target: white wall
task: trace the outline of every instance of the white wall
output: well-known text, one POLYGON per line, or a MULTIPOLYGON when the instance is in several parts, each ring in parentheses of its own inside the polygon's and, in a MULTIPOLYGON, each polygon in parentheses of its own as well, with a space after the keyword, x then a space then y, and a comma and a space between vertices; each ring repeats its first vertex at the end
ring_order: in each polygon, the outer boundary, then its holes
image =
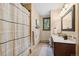
POLYGON ((41 42, 45 41, 43 42, 45 42, 46 40, 47 42, 50 37, 50 31, 44 31, 43 28, 43 17, 40 17, 40 21, 41 27, 41 42))
POLYGON ((32 8, 31 15, 31 21, 32 25, 31 23, 32 27, 32 31, 34 31, 34 41, 36 46, 39 42, 40 40, 39 36, 40 38, 40 28, 38 29, 34 28, 36 27, 36 23, 35 22, 37 18, 37 22, 39 26, 40 24, 40 20, 39 22, 40 19, 39 14, 36 9, 34 4, 32 4, 31 10, 32 8))

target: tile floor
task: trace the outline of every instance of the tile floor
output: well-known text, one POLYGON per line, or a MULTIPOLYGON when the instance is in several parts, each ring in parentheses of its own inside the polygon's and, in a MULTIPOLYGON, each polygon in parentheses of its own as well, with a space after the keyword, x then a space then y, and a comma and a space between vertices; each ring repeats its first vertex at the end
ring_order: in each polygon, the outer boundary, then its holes
POLYGON ((49 45, 45 43, 40 43, 32 53, 31 56, 54 56, 53 52, 53 48, 49 47, 49 45))

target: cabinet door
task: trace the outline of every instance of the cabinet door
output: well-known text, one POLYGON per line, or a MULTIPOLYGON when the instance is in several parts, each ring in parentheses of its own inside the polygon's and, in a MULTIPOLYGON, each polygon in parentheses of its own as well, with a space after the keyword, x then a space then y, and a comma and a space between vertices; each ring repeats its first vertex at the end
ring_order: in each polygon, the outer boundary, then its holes
POLYGON ((66 56, 70 56, 75 55, 75 51, 76 53, 75 48, 75 44, 67 44, 66 48, 67 46, 66 51, 66 56))
POLYGON ((65 56, 65 52, 66 44, 60 43, 54 43, 54 55, 57 56, 65 56))

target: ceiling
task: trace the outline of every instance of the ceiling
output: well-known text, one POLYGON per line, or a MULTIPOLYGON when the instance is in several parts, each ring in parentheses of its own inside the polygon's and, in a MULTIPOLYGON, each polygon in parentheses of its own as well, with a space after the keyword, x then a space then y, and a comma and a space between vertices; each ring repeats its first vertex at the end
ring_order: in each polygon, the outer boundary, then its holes
POLYGON ((40 15, 41 16, 45 16, 43 17, 49 16, 51 10, 59 10, 60 9, 61 10, 64 5, 64 3, 34 3, 34 7, 35 6, 37 10, 40 15))

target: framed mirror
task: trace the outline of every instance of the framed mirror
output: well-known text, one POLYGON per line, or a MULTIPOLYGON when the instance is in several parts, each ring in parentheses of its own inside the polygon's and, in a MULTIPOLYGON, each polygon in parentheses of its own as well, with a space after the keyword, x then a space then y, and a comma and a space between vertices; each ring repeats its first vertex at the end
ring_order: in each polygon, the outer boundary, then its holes
POLYGON ((75 5, 74 5, 68 10, 69 11, 65 13, 65 14, 61 19, 61 30, 64 31, 75 31, 75 5))

